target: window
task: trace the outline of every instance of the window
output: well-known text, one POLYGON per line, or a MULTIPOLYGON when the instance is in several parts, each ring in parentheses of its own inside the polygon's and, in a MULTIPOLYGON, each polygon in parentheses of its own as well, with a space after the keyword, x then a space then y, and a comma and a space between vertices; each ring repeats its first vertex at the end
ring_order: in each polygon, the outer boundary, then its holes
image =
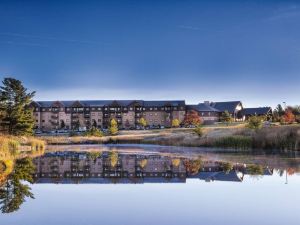
POLYGON ((96 108, 92 108, 93 112, 95 109, 96 108))
POLYGON ((42 120, 43 124, 45 121, 46 120, 42 120))

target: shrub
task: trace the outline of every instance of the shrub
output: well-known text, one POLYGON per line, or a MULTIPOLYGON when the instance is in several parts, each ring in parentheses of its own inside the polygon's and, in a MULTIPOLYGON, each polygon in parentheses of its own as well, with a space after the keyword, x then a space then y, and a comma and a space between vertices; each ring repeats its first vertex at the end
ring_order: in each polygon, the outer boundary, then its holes
POLYGON ((231 163, 227 162, 220 162, 220 166, 223 170, 224 172, 228 173, 233 169, 233 165, 231 163))
POLYGON ((141 159, 143 160, 139 161, 139 165, 142 169, 143 168, 147 165, 148 160, 147 162, 147 159, 141 159))
POLYGON ((172 122, 172 127, 179 127, 180 125, 180 121, 177 119, 173 119, 172 122))
POLYGON ((256 130, 261 129, 263 124, 263 119, 261 117, 257 116, 251 116, 248 121, 247 127, 251 129, 256 130))
POLYGON ((300 115, 298 115, 295 117, 295 121, 298 123, 300 123, 300 115))
POLYGON ((193 131, 200 137, 204 136, 203 135, 203 128, 201 126, 197 126, 196 129, 195 127, 193 131))
POLYGON ((33 138, 32 137, 29 141, 29 143, 31 147, 31 151, 44 151, 45 147, 45 143, 44 141, 33 138))
POLYGON ((174 167, 178 167, 180 164, 181 160, 178 158, 174 158, 176 159, 172 159, 172 164, 174 167))
POLYGON ((246 169, 248 174, 253 175, 263 175, 263 167, 260 165, 253 164, 249 164, 246 169))
POLYGON ((85 132, 85 136, 91 136, 98 137, 102 137, 104 136, 103 132, 98 129, 99 128, 94 127, 93 126, 90 130, 85 132))
POLYGON ((96 159, 100 157, 102 153, 103 152, 97 151, 91 151, 93 152, 88 152, 87 154, 88 158, 90 158, 92 160, 96 161, 96 159))

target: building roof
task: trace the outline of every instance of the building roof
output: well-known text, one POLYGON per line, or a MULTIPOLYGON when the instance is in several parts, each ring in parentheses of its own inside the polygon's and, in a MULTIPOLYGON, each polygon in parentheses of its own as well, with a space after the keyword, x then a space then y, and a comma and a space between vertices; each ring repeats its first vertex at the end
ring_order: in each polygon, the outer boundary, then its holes
POLYGON ((204 103, 200 103, 197 105, 187 105, 187 109, 191 110, 195 110, 199 112, 219 112, 219 110, 215 108, 210 106, 210 105, 204 103))
POLYGON ((100 107, 113 105, 126 107, 134 104, 138 104, 138 105, 147 107, 151 106, 155 107, 172 106, 185 106, 185 101, 183 100, 171 100, 153 101, 133 100, 72 100, 68 101, 38 101, 32 102, 38 105, 36 106, 43 107, 52 107, 56 104, 60 104, 65 107, 71 107, 75 104, 80 105, 83 107, 92 107, 92 106, 96 107, 100 107))
POLYGON ((171 106, 175 107, 178 106, 185 106, 185 101, 183 100, 162 100, 160 101, 143 101, 144 104, 142 104, 146 107, 152 106, 156 107, 171 106))
POLYGON ((239 104, 243 104, 242 103, 241 101, 229 101, 227 102, 213 102, 209 105, 212 107, 217 109, 221 112, 228 111, 230 113, 234 113, 234 112, 236 108, 239 104))
POLYGON ((259 107, 257 108, 244 108, 243 110, 243 114, 246 115, 265 115, 269 113, 270 112, 272 112, 272 108, 270 107, 259 107))
POLYGON ((233 170, 228 173, 222 171, 218 172, 200 172, 196 175, 194 175, 194 178, 198 178, 202 180, 209 181, 226 181, 237 182, 241 182, 243 179, 243 174, 237 171, 233 170))

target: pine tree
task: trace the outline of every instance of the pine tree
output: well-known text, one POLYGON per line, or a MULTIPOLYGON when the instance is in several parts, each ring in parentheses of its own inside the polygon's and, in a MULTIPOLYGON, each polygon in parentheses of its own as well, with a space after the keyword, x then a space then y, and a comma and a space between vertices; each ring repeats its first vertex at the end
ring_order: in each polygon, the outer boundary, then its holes
POLYGON ((6 78, 2 81, 3 85, 0 88, 1 93, 0 94, 0 111, 1 116, 0 120, 1 130, 6 133, 13 135, 28 135, 32 134, 34 123, 33 113, 30 104, 35 93, 35 92, 28 93, 26 88, 23 86, 22 82, 13 78, 6 78))

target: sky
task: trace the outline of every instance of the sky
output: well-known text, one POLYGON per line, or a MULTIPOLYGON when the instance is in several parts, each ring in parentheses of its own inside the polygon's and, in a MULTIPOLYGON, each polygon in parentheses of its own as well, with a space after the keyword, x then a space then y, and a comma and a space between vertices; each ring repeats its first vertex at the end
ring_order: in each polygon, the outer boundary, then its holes
POLYGON ((166 1, 91 1, 54 1, 29 1, 0 0, 0 78, 13 77, 22 80, 28 89, 37 91, 35 100, 121 99, 171 99, 185 99, 187 103, 197 103, 205 101, 220 101, 241 100, 246 107, 259 106, 274 106, 285 101, 288 105, 300 104, 300 2, 284 0, 280 1, 239 1, 235 0, 221 1, 178 1, 174 0, 166 1))

